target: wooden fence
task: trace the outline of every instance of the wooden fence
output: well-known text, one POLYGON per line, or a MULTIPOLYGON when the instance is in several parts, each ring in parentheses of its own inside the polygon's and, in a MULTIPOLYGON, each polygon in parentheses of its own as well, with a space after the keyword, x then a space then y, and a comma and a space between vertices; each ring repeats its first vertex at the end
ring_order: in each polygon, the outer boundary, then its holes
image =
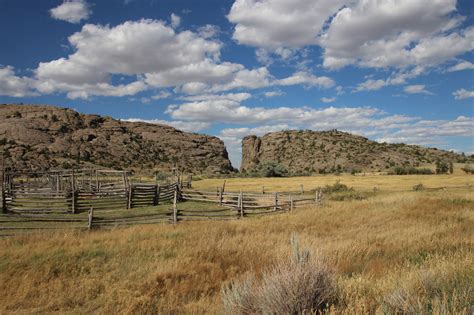
POLYGON ((261 215, 278 213, 280 212, 291 211, 300 206, 310 204, 321 204, 322 200, 322 190, 316 191, 314 197, 310 197, 302 195, 294 195, 285 193, 263 194, 238 192, 240 193, 224 192, 221 189, 217 192, 190 190, 183 190, 181 193, 182 200, 214 203, 219 206, 215 209, 208 208, 206 209, 187 209, 179 208, 176 204, 174 209, 175 217, 174 222, 185 220, 224 219, 230 219, 261 215))
POLYGON ((21 213, 75 213, 87 211, 91 206, 95 209, 110 209, 131 208, 157 205, 163 202, 172 200, 174 191, 184 187, 191 188, 192 175, 186 179, 182 176, 174 176, 172 181, 167 180, 165 184, 156 183, 132 183, 127 171, 87 169, 71 169, 69 170, 32 171, 2 171, 1 207, 3 213, 17 212, 21 213))

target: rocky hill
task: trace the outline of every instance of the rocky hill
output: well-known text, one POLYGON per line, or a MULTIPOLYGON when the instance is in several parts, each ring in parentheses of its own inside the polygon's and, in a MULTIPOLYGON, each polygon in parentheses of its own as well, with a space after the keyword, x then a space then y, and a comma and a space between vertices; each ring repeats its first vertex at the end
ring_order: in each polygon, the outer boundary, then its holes
POLYGON ((366 138, 335 130, 318 132, 309 130, 301 131, 292 130, 269 133, 262 137, 252 136, 245 137, 242 142, 242 158, 241 171, 246 172, 254 171, 264 162, 275 162, 284 166, 291 174, 301 174, 362 171, 388 171, 396 166, 417 166, 438 161, 451 162, 465 162, 472 161, 472 157, 468 158, 452 152, 412 145, 379 143, 366 138))
POLYGON ((150 169, 166 171, 176 167, 187 172, 212 174, 233 172, 224 143, 218 138, 205 135, 183 132, 170 126, 121 121, 108 117, 80 114, 74 110, 48 106, 20 105, 0 105, 0 153, 4 154, 6 167, 18 169, 32 169, 67 168, 74 166, 96 166, 120 169, 150 169))

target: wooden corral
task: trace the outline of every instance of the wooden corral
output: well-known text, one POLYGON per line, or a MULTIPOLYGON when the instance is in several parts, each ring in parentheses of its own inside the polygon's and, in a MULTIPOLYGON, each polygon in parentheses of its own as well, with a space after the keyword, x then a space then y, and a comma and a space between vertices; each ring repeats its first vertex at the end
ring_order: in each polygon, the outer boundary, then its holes
POLYGON ((25 171, 6 171, 3 176, 2 195, 3 212, 34 213, 75 213, 87 211, 92 207, 96 209, 115 209, 157 205, 161 202, 168 201, 173 198, 173 191, 179 188, 177 183, 162 185, 156 184, 133 183, 130 179, 127 171, 79 169, 55 170, 41 172, 25 171))

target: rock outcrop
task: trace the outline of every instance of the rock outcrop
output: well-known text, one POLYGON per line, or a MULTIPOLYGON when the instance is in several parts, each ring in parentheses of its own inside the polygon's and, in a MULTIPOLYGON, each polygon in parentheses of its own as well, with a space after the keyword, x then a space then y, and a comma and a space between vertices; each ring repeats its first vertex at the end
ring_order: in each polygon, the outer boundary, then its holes
POLYGON ((134 122, 125 122, 108 117, 80 114, 74 110, 48 106, 22 105, 0 105, 0 154, 3 150, 6 167, 18 169, 34 169, 67 168, 72 166, 101 167, 138 170, 143 169, 168 171, 175 167, 186 172, 212 174, 233 172, 224 143, 216 137, 192 133, 186 133, 169 126, 134 122))
POLYGON ((335 130, 318 132, 309 130, 301 131, 292 130, 268 133, 262 137, 252 136, 245 137, 242 142, 242 157, 241 172, 253 172, 264 162, 275 162, 285 166, 291 174, 304 174, 362 171, 387 171, 396 166, 418 166, 438 161, 451 162, 467 162, 473 159, 456 153, 413 145, 379 143, 366 138, 335 130))

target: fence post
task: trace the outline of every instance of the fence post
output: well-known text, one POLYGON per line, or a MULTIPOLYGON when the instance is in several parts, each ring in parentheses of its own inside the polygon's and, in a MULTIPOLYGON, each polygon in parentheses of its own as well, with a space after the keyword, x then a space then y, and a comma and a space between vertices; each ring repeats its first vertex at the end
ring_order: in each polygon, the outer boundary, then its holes
POLYGON ((91 230, 93 227, 93 207, 90 207, 90 208, 88 216, 88 230, 91 230))
POLYGON ((71 189, 71 196, 72 200, 71 201, 72 209, 72 213, 75 214, 76 212, 76 194, 75 177, 75 173, 74 168, 72 168, 72 172, 71 189))
POLYGON ((322 203, 322 199, 323 193, 321 187, 318 192, 317 199, 317 203, 320 205, 322 203))
POLYGON ((130 183, 128 191, 128 200, 127 209, 131 209, 133 205, 132 201, 133 193, 133 187, 130 183))
POLYGON ((2 154, 2 185, 1 189, 2 207, 2 211, 3 213, 7 213, 6 200, 6 180, 4 156, 2 154))
POLYGON ((304 193, 304 188, 303 184, 300 185, 301 195, 305 194, 304 193))
POLYGON ((157 184, 156 187, 156 205, 159 205, 160 191, 161 189, 160 184, 157 184))
POLYGON ((6 183, 2 182, 1 194, 2 200, 2 211, 3 213, 7 213, 6 198, 5 188, 5 184, 6 183))
POLYGON ((274 211, 277 211, 278 205, 278 193, 279 192, 275 193, 275 197, 274 202, 275 202, 274 211))
POLYGON ((219 201, 219 205, 222 206, 223 202, 223 193, 222 188, 218 188, 219 190, 219 197, 218 195, 219 201))
POLYGON ((262 187, 262 195, 266 194, 265 193, 265 189, 263 185, 262 187))
POLYGON ((177 222, 177 194, 178 196, 177 188, 174 192, 173 207, 173 224, 175 225, 177 222))
POLYGON ((240 202, 239 206, 240 212, 240 217, 243 218, 244 214, 243 199, 243 194, 241 189, 240 191, 239 198, 240 202))
POLYGON ((294 207, 293 198, 291 194, 289 197, 290 201, 289 210, 292 211, 293 211, 294 207))
POLYGON ((192 187, 192 175, 189 175, 188 185, 188 189, 191 189, 192 187))

